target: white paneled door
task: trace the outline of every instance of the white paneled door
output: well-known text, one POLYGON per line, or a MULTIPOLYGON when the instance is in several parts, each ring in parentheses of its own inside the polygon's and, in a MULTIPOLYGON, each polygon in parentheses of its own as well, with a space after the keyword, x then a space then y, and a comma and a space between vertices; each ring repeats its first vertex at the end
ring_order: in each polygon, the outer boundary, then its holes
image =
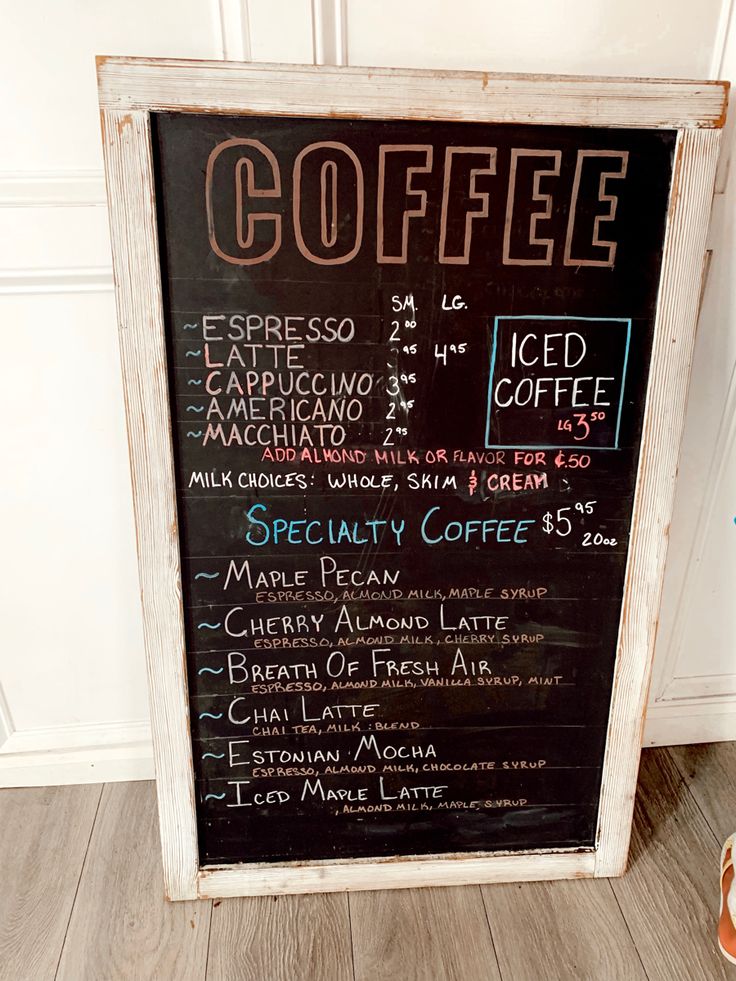
MULTIPOLYGON (((113 54, 540 72, 715 77, 736 74, 736 25, 729 26, 730 0, 617 0, 341 0, 31 0, 26 4, 0 0, 0 82, 4 95, 2 154, 0 158, 0 337, 6 370, 1 395, 5 420, 3 502, 0 517, 3 552, 3 642, 0 646, 0 785, 132 778, 152 775, 135 551, 99 133, 94 55, 113 54)), ((734 255, 734 183, 724 162, 711 233, 712 258, 705 289, 667 572, 647 735, 648 743, 736 737, 736 619, 733 589, 736 555, 736 274, 734 255)))

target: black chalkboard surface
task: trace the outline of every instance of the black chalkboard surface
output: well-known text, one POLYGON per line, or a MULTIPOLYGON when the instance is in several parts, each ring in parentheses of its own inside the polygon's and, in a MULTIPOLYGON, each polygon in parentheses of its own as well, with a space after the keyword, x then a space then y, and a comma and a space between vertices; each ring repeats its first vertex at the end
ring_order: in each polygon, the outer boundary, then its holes
POLYGON ((672 131, 154 113, 152 119, 180 541, 199 848, 201 864, 593 847, 675 139, 672 131))

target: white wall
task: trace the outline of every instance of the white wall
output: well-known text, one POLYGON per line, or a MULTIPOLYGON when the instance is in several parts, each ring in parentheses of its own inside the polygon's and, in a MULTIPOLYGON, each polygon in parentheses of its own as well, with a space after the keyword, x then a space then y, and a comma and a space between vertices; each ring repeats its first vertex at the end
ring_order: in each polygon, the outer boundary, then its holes
MULTIPOLYGON (((671 534, 649 712, 650 737, 669 742, 725 738, 736 739, 736 438, 736 172, 733 162, 736 136, 736 100, 732 99, 733 111, 725 133, 726 146, 721 157, 709 238, 712 257, 705 287, 693 365, 691 387, 671 534)), ((716 69, 722 77, 736 80, 736 12, 732 19, 716 69)))
POLYGON ((565 0, 369 0, 347 0, 347 18, 349 29, 348 52, 351 64, 547 73, 681 77, 702 78, 708 75, 721 6, 719 0, 565 0))
MULTIPOLYGON (((550 72, 708 77, 717 74, 723 56, 725 75, 736 74, 736 46, 727 31, 728 0, 424 0, 34 0, 0 0, 0 85, 4 93, 3 148, 0 176, 0 343, 6 369, 0 397, 5 421, 2 535, 2 642, 0 655, 0 784, 109 779, 150 775, 151 765, 135 552, 94 79, 94 54, 131 54, 550 72)), ((735 560, 736 313, 732 184, 724 170, 711 239, 713 254, 700 331, 661 623, 648 741, 736 737, 736 662, 731 590, 735 560)))

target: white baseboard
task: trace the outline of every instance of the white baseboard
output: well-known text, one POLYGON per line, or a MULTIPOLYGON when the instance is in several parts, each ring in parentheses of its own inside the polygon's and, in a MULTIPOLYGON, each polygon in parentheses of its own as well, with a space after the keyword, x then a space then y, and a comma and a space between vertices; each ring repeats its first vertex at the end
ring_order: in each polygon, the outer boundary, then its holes
POLYGON ((0 788, 142 780, 153 779, 154 773, 150 726, 147 720, 89 725, 71 725, 29 730, 15 730, 0 748, 0 788))
POLYGON ((668 705, 656 704, 649 707, 645 726, 643 747, 680 745, 724 741, 736 741, 736 706, 732 703, 726 705, 710 702, 705 704, 677 705, 668 705))
MULTIPOLYGON (((143 780, 154 779, 154 772, 150 725, 146 720, 88 725, 70 725, 12 732, 0 747, 0 788, 143 780)), ((655 704, 649 708, 644 737, 645 747, 729 740, 736 740, 736 705, 722 706, 710 704, 690 707, 655 704)))
POLYGON ((7 742, 14 730, 14 727, 8 704, 1 683, 0 686, 0 748, 7 742))

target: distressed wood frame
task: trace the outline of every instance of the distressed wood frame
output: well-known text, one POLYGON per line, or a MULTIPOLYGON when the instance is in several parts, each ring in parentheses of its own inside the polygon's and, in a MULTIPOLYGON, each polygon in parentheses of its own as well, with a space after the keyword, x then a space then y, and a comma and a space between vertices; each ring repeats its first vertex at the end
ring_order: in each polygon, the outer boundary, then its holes
POLYGON ((704 266, 706 236, 728 89, 726 82, 510 75, 482 73, 266 65, 127 58, 98 58, 98 76, 120 340, 131 463, 165 885, 168 899, 352 890, 621 875, 626 866, 649 679, 704 266), (471 854, 199 867, 173 460, 149 117, 155 111, 471 121, 504 123, 672 129, 678 131, 656 318, 603 774, 595 849, 471 854))

